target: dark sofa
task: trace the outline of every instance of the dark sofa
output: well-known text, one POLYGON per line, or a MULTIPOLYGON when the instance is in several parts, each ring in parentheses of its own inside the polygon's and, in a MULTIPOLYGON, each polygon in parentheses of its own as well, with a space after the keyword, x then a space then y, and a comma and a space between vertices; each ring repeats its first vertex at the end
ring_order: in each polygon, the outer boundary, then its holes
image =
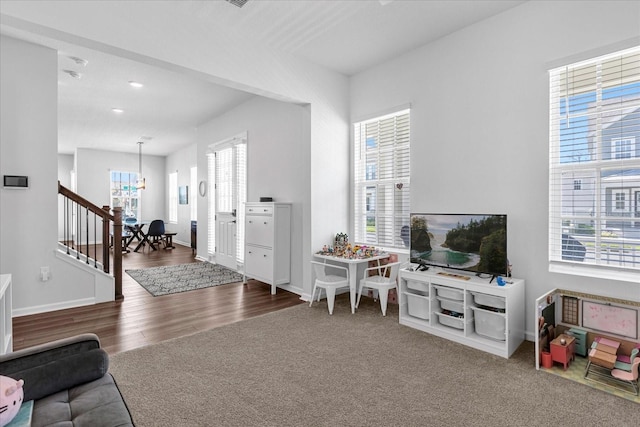
POLYGON ((127 407, 113 378, 108 372, 109 362, 108 354, 101 348, 99 338, 93 334, 83 334, 76 336, 28 348, 0 356, 0 374, 16 379, 24 379, 24 401, 34 400, 32 427, 48 426, 103 427, 130 426, 134 425, 127 407))

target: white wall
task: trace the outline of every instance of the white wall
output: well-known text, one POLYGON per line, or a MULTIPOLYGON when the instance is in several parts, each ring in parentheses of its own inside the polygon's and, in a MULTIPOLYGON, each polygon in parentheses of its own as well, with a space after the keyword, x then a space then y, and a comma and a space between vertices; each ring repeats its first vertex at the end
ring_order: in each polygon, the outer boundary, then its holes
POLYGON ((169 198, 168 177, 169 173, 178 172, 178 186, 188 186, 188 204, 184 205, 178 204, 178 221, 175 223, 168 223, 165 229, 169 232, 175 232, 178 234, 172 239, 176 242, 190 247, 190 233, 191 207, 197 197, 198 188, 192 188, 190 181, 191 167, 197 166, 197 144, 193 144, 166 156, 166 177, 167 187, 165 193, 166 202, 165 211, 168 213, 166 218, 168 222, 169 204, 169 198))
POLYGON ((25 190, 10 190, 0 189, 0 274, 13 274, 13 302, 14 316, 93 303, 96 295, 96 274, 74 268, 56 256, 58 228, 57 208, 58 204, 57 187, 58 177, 57 156, 57 51, 2 36, 0 40, 0 123, 0 175, 28 175, 30 187, 25 190), (40 280, 40 267, 50 267, 51 279, 45 282, 40 280))
MULTIPOLYGON (((292 236, 291 283, 289 287, 295 292, 311 294, 310 280, 303 280, 303 263, 306 255, 310 253, 304 246, 303 218, 308 214, 304 212, 310 201, 310 146, 305 141, 308 137, 308 108, 294 104, 271 100, 263 97, 256 97, 221 116, 199 127, 198 132, 198 179, 207 181, 207 160, 206 155, 209 145, 217 143, 247 131, 247 158, 248 180, 247 201, 258 201, 261 196, 272 196, 275 202, 292 202, 292 236)), ((210 190, 205 198, 199 196, 198 207, 198 256, 207 259, 207 207, 210 190)))
POLYGON ((411 209, 416 212, 503 213, 508 214, 508 234, 509 256, 516 276, 526 279, 526 318, 529 335, 534 330, 535 298, 556 287, 619 297, 640 299, 640 284, 548 273, 548 102, 549 96, 547 71, 551 62, 640 36, 640 2, 571 1, 567 2, 529 2, 353 77, 351 81, 351 117, 359 117, 406 103, 412 103, 411 209))

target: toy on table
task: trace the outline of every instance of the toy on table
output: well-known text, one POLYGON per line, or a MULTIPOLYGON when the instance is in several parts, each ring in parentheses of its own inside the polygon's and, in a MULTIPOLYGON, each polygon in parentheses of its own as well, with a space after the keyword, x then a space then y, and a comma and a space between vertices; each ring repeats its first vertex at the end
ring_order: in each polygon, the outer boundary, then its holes
POLYGON ((6 426, 18 413, 23 400, 24 394, 23 388, 24 382, 22 379, 18 380, 4 376, 0 376, 0 427, 6 426))

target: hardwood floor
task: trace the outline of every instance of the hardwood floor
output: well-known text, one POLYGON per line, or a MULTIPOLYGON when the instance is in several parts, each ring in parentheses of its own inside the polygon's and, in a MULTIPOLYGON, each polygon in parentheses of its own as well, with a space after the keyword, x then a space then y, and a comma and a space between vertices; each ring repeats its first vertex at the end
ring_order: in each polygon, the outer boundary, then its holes
POLYGON ((269 285, 251 279, 247 284, 235 283, 164 296, 154 297, 130 277, 124 270, 197 262, 193 256, 190 248, 174 243, 175 249, 150 252, 127 253, 123 258, 123 288, 124 300, 39 314, 17 317, 13 319, 14 350, 86 332, 92 332, 99 336, 103 347, 109 354, 113 354, 235 322, 302 303, 298 295, 279 289, 276 295, 271 295, 269 285))

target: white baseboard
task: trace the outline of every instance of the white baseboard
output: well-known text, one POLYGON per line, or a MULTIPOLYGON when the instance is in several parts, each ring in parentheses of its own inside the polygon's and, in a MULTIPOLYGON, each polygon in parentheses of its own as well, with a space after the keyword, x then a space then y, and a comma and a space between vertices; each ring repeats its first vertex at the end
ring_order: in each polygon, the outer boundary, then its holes
POLYGON ((59 303, 49 304, 37 306, 27 307, 18 309, 14 309, 12 313, 12 317, 16 317, 29 315, 36 314, 53 311, 66 309, 90 305, 94 305, 96 302, 94 298, 86 298, 82 299, 70 301, 66 301, 59 303))

